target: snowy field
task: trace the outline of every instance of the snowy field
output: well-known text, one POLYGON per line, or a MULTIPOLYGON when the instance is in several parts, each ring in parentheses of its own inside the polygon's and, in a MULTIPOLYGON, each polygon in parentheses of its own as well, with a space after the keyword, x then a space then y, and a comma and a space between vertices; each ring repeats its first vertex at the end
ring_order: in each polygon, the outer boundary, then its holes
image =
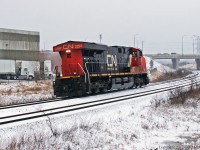
MULTIPOLYGON (((92 149, 119 150, 125 150, 156 149, 156 148, 165 150, 170 149, 200 149, 200 104, 192 105, 199 99, 192 99, 181 105, 172 105, 164 104, 158 107, 155 106, 155 101, 160 100, 166 100, 169 96, 169 92, 164 92, 164 93, 142 97, 130 100, 96 108, 83 110, 65 114, 52 116, 48 116, 43 118, 33 120, 29 122, 22 122, 12 125, 7 126, 0 125, 0 149, 70 149, 85 150, 92 149)), ((52 81, 41 81, 37 83, 33 82, 24 82, 4 83, 0 84, 0 102, 3 104, 8 104, 38 100, 43 99, 48 99, 53 97, 52 85, 52 81)), ((109 97, 137 92, 153 88, 148 86, 141 89, 123 91, 113 94, 100 95, 96 97, 77 99, 77 102, 89 100, 99 99, 109 97)), ((157 67, 161 71, 161 64, 154 63, 154 67, 157 67)), ((35 109, 41 109, 46 106, 42 106, 35 109)), ((73 101, 65 101, 69 104, 73 101)), ((62 103, 57 104, 62 106, 62 103)), ((166 71, 166 68, 162 70, 166 71)))
POLYGON ((44 80, 46 81, 38 81, 37 83, 34 81, 13 81, 7 82, 9 81, 0 82, 0 105, 16 104, 18 103, 29 102, 33 101, 44 100, 52 98, 53 96, 52 81, 48 80, 44 80))
POLYGON ((134 99, 128 101, 110 105, 99 108, 79 111, 69 114, 65 114, 33 120, 28 123, 19 123, 14 126, 1 126, 0 133, 1 140, 0 144, 2 149, 14 147, 18 147, 20 149, 62 149, 66 148, 71 149, 148 149, 154 148, 165 149, 170 147, 177 148, 187 148, 199 146, 200 142, 200 112, 198 107, 194 107, 190 101, 187 104, 175 106, 164 105, 156 108, 154 104, 155 100, 160 99, 164 99, 169 96, 167 91, 165 93, 134 99))

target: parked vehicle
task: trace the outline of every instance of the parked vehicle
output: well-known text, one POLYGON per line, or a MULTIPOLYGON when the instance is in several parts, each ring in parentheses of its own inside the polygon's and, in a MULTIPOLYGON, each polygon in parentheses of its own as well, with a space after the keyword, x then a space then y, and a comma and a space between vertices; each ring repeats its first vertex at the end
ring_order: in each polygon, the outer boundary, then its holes
POLYGON ((15 60, 0 60, 0 78, 3 79, 11 79, 11 78, 15 79, 17 78, 15 66, 16 66, 15 60))
POLYGON ((40 65, 38 61, 16 61, 16 69, 17 79, 26 79, 31 80, 35 77, 35 73, 40 71, 39 70, 40 65))
POLYGON ((44 63, 42 66, 39 61, 32 61, 10 60, 0 60, 0 78, 3 79, 11 79, 15 80, 19 79, 32 80, 35 76, 36 75, 40 76, 41 72, 43 73, 45 78, 49 78, 52 77, 51 65, 51 61, 49 60, 44 61, 44 63), (43 66, 42 68, 40 67, 43 66))

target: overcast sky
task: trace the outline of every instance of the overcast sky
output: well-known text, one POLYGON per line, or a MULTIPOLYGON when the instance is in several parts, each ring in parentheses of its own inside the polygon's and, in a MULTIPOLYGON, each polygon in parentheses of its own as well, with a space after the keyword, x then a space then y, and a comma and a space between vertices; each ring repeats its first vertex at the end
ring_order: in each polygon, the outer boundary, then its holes
POLYGON ((99 34, 103 35, 102 43, 108 45, 113 45, 134 46, 134 34, 136 39, 135 46, 142 47, 142 41, 144 41, 144 53, 162 53, 166 52, 169 53, 174 52, 181 53, 182 47, 182 36, 185 35, 183 39, 184 47, 184 52, 188 51, 192 53, 192 46, 193 40, 192 35, 200 35, 200 0, 0 0, 0 28, 6 28, 35 31, 39 31, 41 36, 41 49, 52 49, 52 46, 70 40, 93 42, 99 43, 99 34))

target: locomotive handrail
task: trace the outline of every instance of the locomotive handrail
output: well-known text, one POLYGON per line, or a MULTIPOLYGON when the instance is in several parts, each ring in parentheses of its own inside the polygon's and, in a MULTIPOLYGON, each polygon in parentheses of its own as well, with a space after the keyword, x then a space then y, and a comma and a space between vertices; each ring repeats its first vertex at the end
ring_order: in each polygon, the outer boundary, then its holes
POLYGON ((78 65, 81 69, 83 71, 85 78, 85 84, 86 82, 86 74, 84 70, 80 64, 78 63, 72 63, 68 64, 69 66, 70 69, 70 65, 78 65))
POLYGON ((88 82, 90 86, 90 81, 88 68, 87 67, 87 63, 88 63, 90 62, 86 62, 85 65, 86 70, 88 75, 88 82))
MULTIPOLYGON (((87 64, 100 64, 101 65, 101 64, 105 64, 106 65, 106 70, 108 75, 109 74, 108 72, 109 70, 108 70, 108 63, 105 62, 85 62, 85 68, 86 68, 87 73, 89 75, 89 71, 87 66, 87 64)), ((118 71, 116 70, 115 69, 118 67, 116 65, 113 65, 113 68, 114 68, 113 73, 116 73, 117 74, 117 73, 120 73, 120 70, 118 70, 118 71), (117 72, 116 71, 117 71, 117 72)), ((123 65, 123 67, 128 67, 128 64, 127 63, 117 63, 117 65, 123 65)), ((110 70, 110 74, 111 74, 111 70, 110 70)), ((124 73, 124 70, 123 73, 124 73)), ((92 71, 93 72, 93 70, 92 71)), ((93 69, 93 68, 92 68, 93 69)))
POLYGON ((80 64, 78 63, 79 66, 84 73, 85 79, 85 84, 86 82, 86 74, 84 70, 80 64))

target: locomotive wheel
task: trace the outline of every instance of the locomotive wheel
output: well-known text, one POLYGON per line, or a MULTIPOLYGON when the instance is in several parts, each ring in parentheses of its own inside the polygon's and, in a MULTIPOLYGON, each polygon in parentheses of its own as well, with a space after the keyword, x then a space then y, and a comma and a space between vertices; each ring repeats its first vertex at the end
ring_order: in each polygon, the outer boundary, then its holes
POLYGON ((135 88, 137 88, 139 84, 137 83, 135 83, 135 88))
POLYGON ((144 83, 140 83, 139 86, 141 88, 143 84, 144 83))
POLYGON ((110 90, 112 87, 112 82, 110 82, 107 87, 107 90, 110 90))
POLYGON ((97 92, 97 89, 91 89, 91 93, 94 94, 98 93, 97 92))
POLYGON ((83 95, 83 92, 80 90, 77 91, 77 96, 79 97, 83 95))
POLYGON ((139 87, 141 88, 143 85, 143 79, 141 79, 140 82, 139 87))
POLYGON ((99 88, 100 93, 105 93, 107 91, 106 88, 99 88))

